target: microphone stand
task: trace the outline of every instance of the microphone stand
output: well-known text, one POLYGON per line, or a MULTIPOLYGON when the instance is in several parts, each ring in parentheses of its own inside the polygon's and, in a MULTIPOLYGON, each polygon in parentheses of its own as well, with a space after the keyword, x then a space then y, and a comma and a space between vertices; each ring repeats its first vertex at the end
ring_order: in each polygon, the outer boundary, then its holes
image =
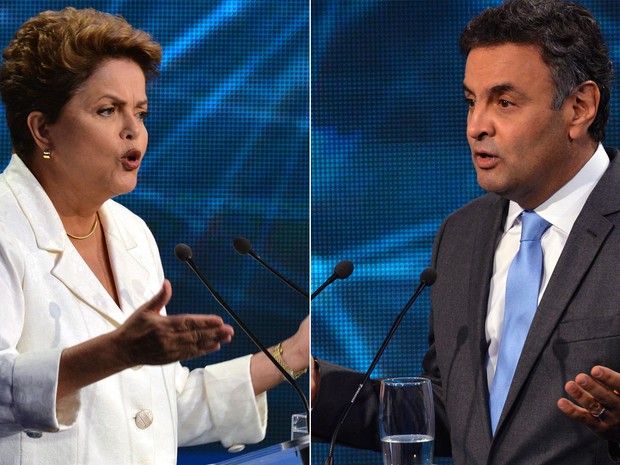
POLYGON ((194 272, 202 283, 204 284, 215 299, 227 312, 253 342, 267 357, 276 367, 296 391, 302 400, 308 419, 309 417, 309 408, 307 399, 293 378, 275 359, 265 346, 261 343, 247 326, 217 292, 198 268, 191 257, 191 249, 187 246, 190 252, 188 257, 180 256, 181 254, 177 253, 177 249, 181 243, 175 249, 175 253, 181 261, 185 261, 194 272))
POLYGON ((266 262, 252 249, 252 245, 250 241, 243 237, 238 237, 233 240, 233 248, 241 255, 249 255, 285 283, 292 289, 307 299, 309 298, 308 293, 302 289, 296 284, 284 276, 266 262))
POLYGON ((406 313, 424 289, 424 288, 433 284, 436 278, 436 271, 431 268, 427 268, 420 274, 420 283, 414 294, 401 311, 392 325, 378 352, 375 356, 362 381, 359 385, 353 397, 341 415, 331 438, 329 451, 326 459, 323 465, 333 465, 334 461, 333 454, 338 433, 349 414, 359 394, 366 383, 384 351, 406 313))

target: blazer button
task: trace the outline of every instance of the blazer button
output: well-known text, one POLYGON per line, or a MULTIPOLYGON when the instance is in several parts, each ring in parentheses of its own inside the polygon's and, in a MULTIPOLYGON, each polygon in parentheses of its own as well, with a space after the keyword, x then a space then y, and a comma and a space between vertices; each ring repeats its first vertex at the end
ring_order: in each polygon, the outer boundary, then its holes
POLYGON ((153 420, 153 413, 148 409, 144 409, 139 411, 134 418, 136 425, 139 429, 146 429, 152 424, 153 420))

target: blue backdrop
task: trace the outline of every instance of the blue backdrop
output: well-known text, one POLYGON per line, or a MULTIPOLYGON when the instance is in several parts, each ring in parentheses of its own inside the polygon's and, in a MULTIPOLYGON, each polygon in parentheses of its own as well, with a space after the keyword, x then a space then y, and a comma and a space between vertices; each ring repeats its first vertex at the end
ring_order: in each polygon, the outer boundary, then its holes
MULTIPOLYGON (((465 136, 467 110, 462 91, 464 60, 458 49, 459 34, 469 20, 484 9, 501 1, 445 0, 312 0, 311 130, 312 134, 312 279, 314 288, 327 277, 338 260, 353 260, 356 270, 348 280, 336 283, 312 303, 312 352, 317 356, 365 372, 395 318, 417 288, 419 273, 429 265, 433 237, 443 218, 480 193, 465 136)), ((419 374, 426 345, 429 304, 427 291, 409 312, 374 371, 374 378, 419 374)), ((615 63, 620 63, 620 3, 616 0, 583 0, 601 22, 615 63)), ((336 447, 336 464, 381 464, 380 454, 336 447)), ((620 89, 615 85, 607 141, 612 146, 620 144, 620 89)), ((312 463, 322 465, 328 450, 324 444, 313 443, 312 463)), ((452 462, 442 459, 436 462, 446 464, 452 462)))
MULTIPOLYGON (((148 31, 164 48, 161 74, 148 88, 150 143, 135 192, 117 199, 146 220, 157 239, 167 277, 172 281, 174 297, 168 306, 169 313, 200 312, 220 314, 237 329, 234 341, 218 353, 186 363, 194 367, 257 351, 249 339, 213 300, 188 267, 175 259, 172 248, 181 241, 193 247, 194 259, 218 291, 267 346, 292 334, 308 311, 308 303, 250 259, 239 255, 232 249, 232 239, 243 235, 252 241, 256 251, 282 273, 305 288, 309 288, 309 5, 307 0, 170 0, 92 1, 73 0, 70 4, 79 8, 92 7, 125 17, 133 26, 148 31)), ((244 452, 284 441, 290 438, 290 416, 303 410, 303 405, 290 386, 282 385, 269 392, 269 422, 267 436, 262 444, 247 447, 244 452)), ((0 42, 3 49, 22 22, 44 9, 62 9, 69 1, 0 2, 0 42)), ((180 449, 179 464, 205 464, 232 457, 221 445, 180 449)), ((1 166, 8 164, 11 147, 5 124, 0 127, 1 166)), ((307 393, 308 376, 298 380, 307 393)))

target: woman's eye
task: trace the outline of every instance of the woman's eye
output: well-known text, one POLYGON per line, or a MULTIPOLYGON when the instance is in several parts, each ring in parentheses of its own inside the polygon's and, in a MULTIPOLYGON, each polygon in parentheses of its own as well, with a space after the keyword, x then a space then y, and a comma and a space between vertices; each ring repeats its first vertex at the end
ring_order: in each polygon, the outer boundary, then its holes
POLYGON ((114 107, 109 107, 107 108, 99 109, 97 113, 101 115, 108 116, 114 113, 114 107))

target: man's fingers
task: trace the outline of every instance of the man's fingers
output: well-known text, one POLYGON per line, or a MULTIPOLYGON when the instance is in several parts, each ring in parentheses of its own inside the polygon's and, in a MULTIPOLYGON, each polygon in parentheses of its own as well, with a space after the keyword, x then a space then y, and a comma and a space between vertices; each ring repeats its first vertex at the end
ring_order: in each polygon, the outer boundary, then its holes
POLYGON ((618 373, 606 367, 600 366, 594 366, 591 371, 591 376, 600 384, 607 387, 615 396, 620 395, 620 378, 618 373))

